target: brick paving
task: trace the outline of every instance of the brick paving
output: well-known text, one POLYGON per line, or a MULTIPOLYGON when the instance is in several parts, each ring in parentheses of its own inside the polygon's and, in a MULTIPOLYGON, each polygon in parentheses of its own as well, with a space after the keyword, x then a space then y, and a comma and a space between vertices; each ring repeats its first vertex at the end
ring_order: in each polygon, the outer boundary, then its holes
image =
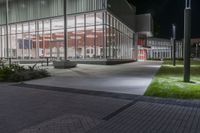
POLYGON ((18 133, 84 133, 90 129, 93 128, 99 124, 102 121, 97 119, 85 116, 69 114, 46 122, 44 122, 36 126, 34 126, 28 129, 25 129, 22 131, 18 133))
POLYGON ((17 86, 6 85, 0 86, 0 133, 200 133, 200 100, 186 100, 168 99, 156 98, 124 94, 103 92, 92 92, 88 91, 84 92, 71 89, 63 91, 62 88, 51 88, 49 89, 44 87, 30 86, 30 88, 26 85, 21 84, 17 86))
POLYGON ((24 129, 28 129, 31 127, 36 126, 41 123, 51 121, 52 119, 56 119, 67 114, 78 115, 101 121, 104 117, 117 110, 130 102, 129 100, 119 99, 115 99, 107 97, 103 97, 88 95, 68 93, 61 92, 55 91, 50 91, 39 89, 26 88, 13 86, 5 86, 7 85, 1 86, 0 84, 0 133, 16 133, 24 129))
MULTIPOLYGON (((141 101, 136 102, 136 103, 116 116, 109 120, 104 123, 102 123, 95 128, 87 132, 88 133, 199 133, 200 131, 200 108, 195 106, 191 107, 186 106, 182 105, 174 105, 176 103, 175 100, 173 105, 167 104, 162 104, 149 102, 145 102, 141 100, 141 101)), ((193 102, 190 103, 193 104, 193 102)))

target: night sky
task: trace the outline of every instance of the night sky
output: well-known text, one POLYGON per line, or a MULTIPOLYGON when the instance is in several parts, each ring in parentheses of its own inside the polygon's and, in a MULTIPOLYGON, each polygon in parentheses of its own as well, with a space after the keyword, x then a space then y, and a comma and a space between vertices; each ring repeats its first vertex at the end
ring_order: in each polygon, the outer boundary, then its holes
MULTIPOLYGON (((146 13, 150 12, 153 16, 155 25, 154 27, 156 31, 159 34, 156 34, 157 37, 168 38, 170 38, 172 33, 172 27, 171 29, 173 23, 176 25, 177 29, 177 39, 181 39, 183 38, 184 20, 184 14, 185 0, 127 0, 129 1, 135 5, 137 9, 137 14, 146 13)), ((200 0, 192 0, 192 37, 195 38, 199 37, 200 39, 200 0)))

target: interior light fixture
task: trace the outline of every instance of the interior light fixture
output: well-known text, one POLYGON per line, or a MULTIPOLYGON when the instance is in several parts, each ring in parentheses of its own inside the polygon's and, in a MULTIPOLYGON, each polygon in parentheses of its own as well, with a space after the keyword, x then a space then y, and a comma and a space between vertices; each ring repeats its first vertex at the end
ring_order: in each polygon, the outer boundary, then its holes
POLYGON ((76 34, 81 35, 86 33, 83 31, 79 31, 75 32, 71 32, 74 34, 76 34))
MULTIPOLYGON (((92 35, 88 35, 85 37, 90 38, 95 38, 95 35, 90 34, 92 35)), ((96 39, 98 37, 96 34, 96 39)))
POLYGON ((80 36, 70 36, 70 39, 82 39, 82 37, 80 36))

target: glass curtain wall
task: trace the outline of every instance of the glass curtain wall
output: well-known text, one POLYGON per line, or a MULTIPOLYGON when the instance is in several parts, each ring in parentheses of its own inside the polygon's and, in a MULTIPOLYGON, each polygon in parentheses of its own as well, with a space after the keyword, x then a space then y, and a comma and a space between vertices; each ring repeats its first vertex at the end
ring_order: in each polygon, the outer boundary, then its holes
POLYGON ((106 43, 105 47, 106 47, 105 53, 107 58, 110 59, 132 59, 132 50, 134 47, 134 37, 133 39, 134 32, 125 25, 115 17, 111 14, 107 12, 106 11, 105 18, 105 29, 106 43))
MULTIPOLYGON (((108 12, 104 11, 99 11, 97 12, 93 12, 77 14, 69 15, 67 17, 67 46, 68 44, 67 51, 68 59, 81 59, 79 60, 86 59, 132 59, 132 51, 134 39, 133 38, 133 31, 130 29, 115 17, 108 12)), ((60 59, 64 58, 64 21, 62 16, 45 19, 41 19, 32 21, 27 21, 19 23, 13 23, 9 25, 9 56, 16 59, 29 59, 36 58, 34 59, 49 57, 60 59)), ((0 25, 0 57, 6 57, 6 40, 5 25, 0 25)))
POLYGON ((146 44, 152 48, 148 49, 148 59, 167 59, 171 58, 171 43, 170 41, 154 40, 148 40, 147 43, 149 44, 146 44))
MULTIPOLYGON (((16 23, 16 22, 40 19, 50 17, 62 16, 63 14, 63 5, 64 1, 62 0, 9 0, 9 23, 16 23)), ((67 14, 73 14, 78 13, 89 12, 93 11, 102 10, 106 9, 107 4, 107 0, 67 0, 67 14)), ((5 0, 4 0, 0 2, 0 24, 5 24, 6 22, 6 7, 5 0)))

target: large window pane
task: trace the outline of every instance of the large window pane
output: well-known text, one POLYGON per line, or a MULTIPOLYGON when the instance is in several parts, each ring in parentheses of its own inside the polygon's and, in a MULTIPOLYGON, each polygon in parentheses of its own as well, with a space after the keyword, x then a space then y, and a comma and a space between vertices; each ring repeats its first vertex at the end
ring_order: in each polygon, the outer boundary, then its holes
POLYGON ((88 26, 90 27, 86 27, 86 58, 94 58, 95 54, 95 52, 94 49, 95 51, 94 42, 95 44, 94 39, 95 38, 94 31, 94 26, 88 26))
POLYGON ((96 27, 96 58, 103 58, 104 54, 104 50, 103 52, 104 48, 104 39, 103 41, 104 37, 103 30, 103 25, 99 25, 97 26, 96 27))
POLYGON ((86 26, 90 26, 95 24, 95 18, 94 13, 89 13, 91 14, 87 14, 86 17, 86 26))
POLYGON ((75 33, 75 28, 71 28, 69 29, 68 30, 68 58, 71 59, 75 59, 75 48, 76 50, 75 44, 76 40, 75 33))
POLYGON ((53 30, 60 29, 64 29, 64 19, 62 18, 54 18, 56 19, 52 19, 52 28, 53 30))
POLYGON ((85 52, 84 49, 85 49, 84 46, 84 38, 85 36, 84 33, 85 35, 84 31, 84 27, 80 27, 75 30, 77 30, 76 33, 76 37, 75 35, 76 41, 76 46, 77 44, 76 51, 76 57, 79 59, 83 59, 84 57, 85 52))
POLYGON ((73 16, 68 16, 67 19, 67 28, 71 28, 75 27, 75 17, 73 16))

